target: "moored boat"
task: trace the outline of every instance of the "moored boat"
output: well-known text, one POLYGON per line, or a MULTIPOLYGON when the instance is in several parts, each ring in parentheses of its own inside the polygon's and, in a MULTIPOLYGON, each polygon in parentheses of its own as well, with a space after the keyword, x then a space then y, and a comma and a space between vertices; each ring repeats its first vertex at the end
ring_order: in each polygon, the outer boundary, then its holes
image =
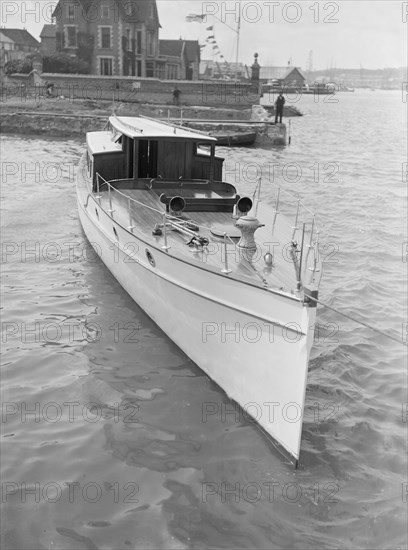
MULTIPOLYGON (((251 197, 239 195, 236 188, 222 179, 223 159, 215 154, 216 139, 200 132, 143 117, 121 117, 111 116, 107 130, 87 133, 87 149, 80 162, 77 178, 77 191, 79 215, 85 234, 105 264, 122 286, 176 344, 263 428, 295 463, 299 458, 309 357, 313 341, 320 268, 318 233, 314 215, 299 201, 277 189, 275 207, 261 202, 262 184, 260 179, 251 197)), ((203 414, 211 414, 203 405, 203 414)))
POLYGON ((256 142, 257 132, 224 132, 214 132, 210 134, 217 139, 217 145, 228 146, 247 146, 252 145, 256 142))

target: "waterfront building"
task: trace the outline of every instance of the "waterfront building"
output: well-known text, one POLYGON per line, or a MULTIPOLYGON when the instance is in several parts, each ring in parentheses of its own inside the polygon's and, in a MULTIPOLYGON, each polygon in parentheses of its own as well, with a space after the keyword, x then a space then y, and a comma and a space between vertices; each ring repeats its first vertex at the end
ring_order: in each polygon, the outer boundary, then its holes
POLYGON ((262 66, 261 71, 261 80, 265 82, 272 83, 278 86, 301 89, 305 85, 306 79, 300 68, 287 66, 285 67, 280 67, 262 66))
POLYGON ((56 25, 52 24, 45 24, 42 30, 40 35, 41 43, 40 51, 43 56, 48 56, 54 54, 56 51, 56 33, 57 29, 56 25))
POLYGON ((29 54, 35 53, 39 50, 40 44, 26 29, 6 28, 0 27, 0 74, 4 74, 4 67, 7 62, 12 61, 23 60, 29 54))
POLYGON ((159 40, 160 23, 157 9, 156 0, 135 0, 131 2, 123 0, 59 0, 53 15, 57 21, 56 40, 56 49, 88 63, 90 74, 105 76, 130 76, 165 79, 167 78, 189 80, 198 78, 199 46, 197 41, 173 40, 159 40))

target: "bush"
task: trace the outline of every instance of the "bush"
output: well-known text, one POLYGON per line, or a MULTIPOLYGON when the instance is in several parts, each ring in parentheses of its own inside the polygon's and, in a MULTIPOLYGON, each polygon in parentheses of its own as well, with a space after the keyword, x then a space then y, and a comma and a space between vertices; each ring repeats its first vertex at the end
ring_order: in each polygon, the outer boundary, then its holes
POLYGON ((23 74, 29 74, 33 68, 32 61, 30 58, 26 58, 22 60, 14 60, 10 61, 5 64, 4 71, 6 75, 14 74, 18 73, 23 74))
POLYGON ((74 58, 66 54, 62 53, 57 53, 43 58, 43 72, 48 73, 78 74, 89 74, 90 70, 88 62, 74 58))

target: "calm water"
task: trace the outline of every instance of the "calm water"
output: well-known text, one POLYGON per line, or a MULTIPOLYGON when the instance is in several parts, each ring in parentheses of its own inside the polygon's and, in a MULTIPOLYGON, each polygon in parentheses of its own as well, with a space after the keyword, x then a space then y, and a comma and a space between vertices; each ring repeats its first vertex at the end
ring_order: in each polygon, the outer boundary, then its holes
MULTIPOLYGON (((406 548, 407 425, 402 415, 407 397, 406 348, 323 308, 318 311, 319 331, 311 358, 300 468, 294 472, 250 421, 237 414, 227 398, 155 325, 124 292, 92 252, 81 229, 76 208, 73 171, 84 147, 81 140, 58 141, 20 136, 3 136, 2 222, 3 228, 3 364, 2 369, 3 549, 88 549, 261 548, 265 549, 406 548), (203 421, 202 407, 214 412, 203 421)), ((231 183, 236 169, 239 189, 251 191, 258 171, 264 174, 264 201, 272 200, 271 180, 299 194, 319 215, 322 245, 326 254, 320 299, 402 339, 406 307, 406 264, 402 258, 406 231, 405 188, 401 173, 406 150, 405 107, 398 92, 362 91, 337 95, 338 103, 315 103, 309 95, 296 104, 306 115, 291 121, 292 146, 278 149, 222 149, 231 183)))

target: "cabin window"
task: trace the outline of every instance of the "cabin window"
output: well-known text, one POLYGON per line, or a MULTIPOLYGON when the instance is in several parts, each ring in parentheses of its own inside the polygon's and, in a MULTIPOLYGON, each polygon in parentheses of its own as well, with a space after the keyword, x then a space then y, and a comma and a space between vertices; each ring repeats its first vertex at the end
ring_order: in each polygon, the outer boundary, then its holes
POLYGON ((208 156, 208 158, 211 154, 211 147, 209 144, 205 143, 197 143, 199 144, 195 144, 195 148, 194 153, 195 155, 204 156, 208 156))
POLYGON ((138 170, 138 178, 153 178, 157 177, 157 160, 158 142, 151 140, 139 140, 138 170))

